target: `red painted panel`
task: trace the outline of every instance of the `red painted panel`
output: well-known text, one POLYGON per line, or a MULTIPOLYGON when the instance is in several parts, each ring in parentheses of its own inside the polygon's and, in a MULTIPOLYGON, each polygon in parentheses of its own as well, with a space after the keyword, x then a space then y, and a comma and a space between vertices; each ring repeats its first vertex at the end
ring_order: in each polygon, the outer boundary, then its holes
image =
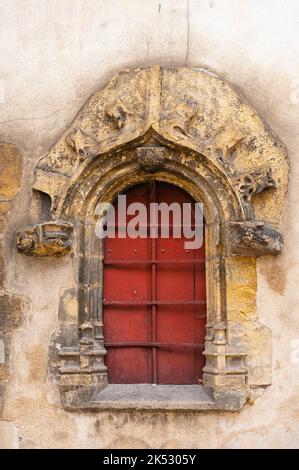
MULTIPOLYGON (((106 359, 110 383, 140 383, 185 384, 197 383, 201 377, 204 359, 200 345, 204 342, 205 326, 205 263, 192 263, 195 260, 204 259, 204 246, 196 250, 184 249, 185 238, 162 238, 155 239, 148 238, 109 238, 105 240, 104 267, 104 329, 105 341, 108 352, 106 359), (170 301, 173 305, 141 305, 142 301, 170 301), (179 303, 185 301, 201 301, 202 305, 183 305, 179 303), (125 306, 120 303, 120 302, 140 302, 136 305, 125 306), (163 264, 151 264, 150 260, 164 260, 163 264), (105 305, 105 301, 118 301, 118 305, 105 305), (127 343, 143 343, 140 345, 123 345, 127 343), (190 263, 174 263, 183 260, 190 263), (185 347, 195 344, 199 347, 185 347), (158 346, 148 345, 154 342, 158 346)), ((192 198, 182 190, 169 184, 157 183, 135 186, 127 192, 127 203, 142 202, 148 205, 152 202, 180 203, 193 202, 192 198)))

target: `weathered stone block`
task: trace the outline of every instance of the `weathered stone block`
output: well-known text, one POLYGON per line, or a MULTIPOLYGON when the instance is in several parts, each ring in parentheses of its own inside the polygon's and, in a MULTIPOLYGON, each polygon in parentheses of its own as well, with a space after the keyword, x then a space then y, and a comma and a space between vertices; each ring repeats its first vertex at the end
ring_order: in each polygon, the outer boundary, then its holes
MULTIPOLYGON (((5 262, 4 255, 4 245, 2 241, 0 241, 0 288, 4 287, 3 286, 4 280, 4 266, 5 262)), ((1 324, 0 327, 1 329, 1 324)))
POLYGON ((19 189, 21 184, 22 172, 22 157, 20 152, 18 148, 13 144, 1 143, 0 146, 0 196, 11 199, 15 196, 19 189))
POLYGON ((222 390, 218 390, 213 392, 213 397, 215 404, 218 409, 229 411, 235 411, 239 410, 243 407, 246 402, 247 395, 246 391, 240 392, 239 390, 229 389, 222 390))
POLYGON ((11 212, 11 202, 9 201, 0 201, 0 217, 7 217, 11 212))
POLYGON ((23 302, 21 298, 17 296, 4 293, 0 295, 0 326, 2 331, 9 331, 20 326, 22 322, 23 302))
POLYGON ((6 223, 4 219, 2 218, 0 218, 0 235, 3 235, 4 232, 6 227, 6 223))
POLYGON ((248 386, 263 386, 271 384, 272 361, 271 332, 269 328, 258 322, 233 322, 228 324, 228 333, 232 340, 232 345, 236 347, 242 347, 246 349, 247 353, 246 364, 248 372, 248 386))
POLYGON ((227 259, 226 267, 227 269, 227 276, 226 280, 227 284, 227 316, 229 321, 246 321, 253 318, 256 318, 257 313, 256 308, 256 290, 257 286, 256 267, 256 262, 255 258, 239 257, 231 257, 227 259))
POLYGON ((137 160, 141 168, 145 171, 150 173, 154 173, 163 167, 165 160, 165 147, 141 147, 137 149, 137 160))
POLYGON ((20 252, 30 256, 62 256, 69 253, 71 249, 71 244, 70 237, 73 230, 73 226, 67 222, 57 221, 50 221, 25 228, 22 232, 18 232, 16 241, 19 253, 20 252))

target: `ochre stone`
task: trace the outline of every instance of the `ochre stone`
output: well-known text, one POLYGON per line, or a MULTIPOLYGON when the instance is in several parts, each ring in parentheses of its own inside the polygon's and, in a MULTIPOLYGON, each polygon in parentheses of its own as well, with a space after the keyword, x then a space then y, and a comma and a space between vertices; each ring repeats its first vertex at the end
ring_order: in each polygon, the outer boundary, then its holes
POLYGON ((10 199, 14 197, 19 189, 21 184, 22 172, 22 157, 20 152, 16 146, 12 144, 0 143, 0 196, 10 199))
POLYGON ((229 321, 242 321, 256 318, 257 313, 256 308, 256 291, 257 287, 256 266, 256 262, 255 258, 243 257, 231 257, 227 259, 227 303, 228 307, 227 314, 229 321))
MULTIPOLYGON (((3 286, 4 276, 4 268, 5 264, 4 253, 4 245, 3 241, 0 241, 0 290, 3 286)), ((1 330, 1 326, 0 324, 0 328, 1 330)))
POLYGON ((0 217, 4 217, 8 216, 11 212, 11 202, 9 201, 0 201, 0 217))
POLYGON ((3 292, 0 296, 0 323, 2 331, 9 331, 20 326, 22 322, 23 301, 19 296, 11 295, 3 292))

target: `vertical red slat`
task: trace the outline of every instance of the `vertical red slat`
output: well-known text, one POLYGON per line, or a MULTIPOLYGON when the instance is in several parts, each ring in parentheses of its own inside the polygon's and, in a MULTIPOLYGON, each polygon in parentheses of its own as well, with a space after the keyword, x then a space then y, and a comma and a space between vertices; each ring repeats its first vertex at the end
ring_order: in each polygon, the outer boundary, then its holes
MULTIPOLYGON (((152 264, 151 268, 152 276, 151 281, 152 279, 151 288, 151 301, 157 300, 156 297, 156 264, 152 264)), ((156 384, 158 383, 157 358, 157 348, 153 346, 152 350, 153 364, 153 383, 156 384)), ((156 305, 152 305, 152 341, 155 342, 157 338, 156 311, 157 309, 156 305)), ((151 184, 150 201, 152 203, 156 203, 156 183, 155 181, 151 184)), ((156 259, 156 238, 152 236, 151 241, 151 252, 152 260, 156 259)))

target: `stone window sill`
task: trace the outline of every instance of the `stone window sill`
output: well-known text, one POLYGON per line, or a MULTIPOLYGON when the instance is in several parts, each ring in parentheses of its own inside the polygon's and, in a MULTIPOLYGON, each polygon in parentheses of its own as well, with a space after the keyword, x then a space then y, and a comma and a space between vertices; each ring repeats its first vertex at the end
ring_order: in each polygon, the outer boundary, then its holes
POLYGON ((215 403, 211 395, 204 386, 196 385, 164 385, 142 384, 110 384, 99 392, 95 392, 91 400, 90 405, 96 409, 146 409, 169 410, 210 410, 216 408, 215 403))
POLYGON ((87 393, 83 388, 74 393, 64 395, 63 403, 65 408, 71 411, 83 411, 120 410, 183 410, 203 411, 214 410, 219 410, 236 411, 241 409, 246 402, 246 396, 241 391, 235 390, 223 390, 217 393, 213 392, 211 388, 201 385, 164 385, 142 384, 110 384, 103 388, 87 393))

